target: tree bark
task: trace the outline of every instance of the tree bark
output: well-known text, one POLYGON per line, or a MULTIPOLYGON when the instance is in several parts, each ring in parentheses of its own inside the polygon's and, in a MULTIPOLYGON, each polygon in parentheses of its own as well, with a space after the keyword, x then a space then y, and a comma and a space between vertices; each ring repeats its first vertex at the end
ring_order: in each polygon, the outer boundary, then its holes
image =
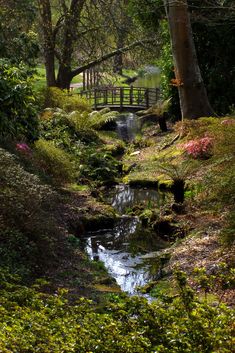
POLYGON ((205 116, 211 116, 214 112, 210 105, 205 87, 201 75, 200 69, 198 63, 193 37, 189 13, 188 10, 187 0, 164 0, 165 6, 167 14, 170 31, 175 69, 175 78, 173 84, 178 87, 182 117, 182 119, 193 119, 205 116))
POLYGON ((45 62, 46 74, 47 85, 48 87, 52 86, 56 86, 55 69, 55 45, 53 33, 52 22, 51 6, 49 0, 38 0, 39 14, 40 12, 41 21, 41 25, 43 36, 43 46, 45 62))
POLYGON ((82 10, 86 0, 72 0, 69 8, 66 7, 66 3, 64 2, 63 10, 64 14, 64 21, 63 30, 64 28, 62 39, 62 52, 61 56, 59 60, 59 66, 57 78, 56 83, 57 86, 63 89, 69 89, 71 81, 73 77, 71 71, 72 73, 72 59, 74 48, 74 43, 77 39, 76 34, 76 29, 79 22, 82 10))

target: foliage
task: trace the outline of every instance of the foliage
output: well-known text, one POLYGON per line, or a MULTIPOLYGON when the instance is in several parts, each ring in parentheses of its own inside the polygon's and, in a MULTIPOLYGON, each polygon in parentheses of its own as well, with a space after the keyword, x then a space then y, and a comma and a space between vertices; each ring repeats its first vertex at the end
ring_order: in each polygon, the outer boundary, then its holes
POLYGON ((15 0, 1 0, 0 5, 0 57, 6 58, 14 65, 18 65, 22 62, 27 65, 31 66, 35 66, 35 61, 39 53, 38 37, 34 30, 33 25, 36 15, 36 10, 34 1, 26 0, 17 1, 15 0))
POLYGON ((100 111, 94 111, 90 113, 85 112, 81 113, 77 111, 74 111, 69 114, 68 113, 67 119, 71 126, 72 125, 76 132, 87 131, 85 130, 94 129, 100 129, 106 124, 114 120, 115 120, 116 117, 118 113, 116 112, 111 112, 109 108, 106 108, 100 111))
POLYGON ((160 23, 160 31, 161 43, 162 43, 160 55, 156 62, 157 66, 161 69, 161 92, 163 99, 168 100, 170 97, 170 103, 168 109, 169 113, 175 120, 179 120, 181 115, 179 105, 179 100, 177 88, 170 84, 172 80, 175 76, 174 72, 174 68, 170 38, 168 24, 166 20, 162 20, 160 23))
MULTIPOLYGON (((207 89, 209 100, 217 113, 221 115, 229 112, 229 107, 234 103, 235 85, 234 79, 233 79, 235 71, 234 66, 235 44, 235 40, 233 36, 231 38, 231 31, 234 31, 234 26, 233 22, 229 20, 229 15, 233 16, 229 10, 229 6, 232 3, 226 5, 224 2, 224 7, 228 6, 227 11, 222 10, 222 15, 219 10, 220 6, 217 7, 218 14, 216 14, 216 9, 211 11, 211 18, 207 17, 207 21, 193 21, 192 28, 193 28, 194 38, 196 48, 200 67, 203 79, 207 89), (225 41, 229 41, 229 46, 225 48, 222 48, 221 43, 225 41)), ((202 3, 202 8, 204 7, 202 3)))
POLYGON ((79 171, 79 181, 91 180, 100 183, 113 180, 118 175, 119 169, 119 162, 112 157, 111 153, 107 152, 94 129, 99 128, 104 124, 116 118, 116 113, 105 109, 99 112, 94 111, 93 113, 75 111, 70 113, 69 114, 60 109, 53 110, 47 109, 43 114, 41 118, 41 135, 45 140, 49 141, 53 140, 55 146, 63 149, 73 157, 76 166, 79 171))
POLYGON ((31 81, 29 77, 29 73, 24 66, 14 67, 5 61, 0 60, 0 99, 1 103, 0 110, 0 138, 10 137, 15 138, 24 136, 29 139, 35 139, 37 135, 37 118, 36 120, 37 107, 36 100, 33 93, 31 81))
POLYGON ((1 185, 0 198, 0 231, 1 265, 10 267, 13 272, 25 272, 26 276, 29 272, 39 273, 42 267, 48 260, 53 261, 54 255, 53 245, 55 239, 57 239, 61 232, 51 210, 55 210, 59 200, 58 195, 48 186, 42 185, 38 177, 27 172, 20 165, 16 157, 0 148, 0 181, 1 185), (51 212, 49 217, 48 212, 51 212))
POLYGON ((62 90, 58 88, 54 87, 50 87, 45 90, 45 101, 44 106, 47 108, 59 108, 66 111, 67 112, 75 111, 90 112, 91 108, 87 100, 83 98, 81 98, 78 94, 68 93, 68 91, 62 90))
POLYGON ((70 155, 59 147, 56 147, 53 141, 48 141, 41 139, 35 142, 35 151, 34 156, 36 157, 36 161, 39 166, 41 170, 43 170, 45 174, 53 177, 56 181, 60 183, 72 181, 74 177, 75 173, 74 163, 73 162, 70 155))
POLYGON ((99 152, 92 150, 87 150, 81 158, 82 163, 79 167, 80 175, 81 178, 90 179, 100 184, 114 182, 116 177, 118 177, 118 173, 120 172, 119 163, 114 157, 112 157, 111 153, 101 151, 99 152))
POLYGON ((158 169, 168 176, 174 181, 181 180, 186 180, 190 174, 192 169, 193 164, 190 160, 185 160, 180 163, 173 160, 169 161, 163 158, 158 161, 158 169))
POLYGON ((0 286, 1 315, 0 320, 0 345, 2 352, 22 352, 27 353, 35 351, 42 352, 52 352, 85 353, 89 352, 106 353, 152 353, 156 352, 167 353, 174 353, 179 352, 190 353, 194 352, 201 353, 217 352, 224 353, 231 352, 234 341, 234 310, 222 304, 211 306, 205 300, 199 301, 193 290, 188 286, 185 274, 179 271, 176 273, 179 292, 178 296, 163 296, 150 305, 145 298, 137 297, 126 298, 112 295, 108 304, 101 310, 97 310, 92 302, 83 298, 79 299, 75 305, 69 305, 64 297, 65 291, 61 290, 54 296, 46 296, 36 290, 40 288, 40 280, 31 288, 21 286, 18 278, 11 275, 5 270, 1 271, 0 286))

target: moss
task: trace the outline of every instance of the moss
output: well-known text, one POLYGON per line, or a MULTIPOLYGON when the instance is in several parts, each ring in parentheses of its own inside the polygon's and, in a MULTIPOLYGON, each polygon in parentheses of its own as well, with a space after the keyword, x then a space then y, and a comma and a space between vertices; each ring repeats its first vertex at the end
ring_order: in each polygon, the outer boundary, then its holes
POLYGON ((105 293, 119 293, 121 292, 120 288, 116 285, 117 286, 112 286, 101 284, 95 284, 94 287, 97 291, 105 293))
POLYGON ((160 179, 158 182, 158 184, 159 190, 164 191, 171 191, 173 183, 173 181, 171 180, 166 180, 160 179))
POLYGON ((87 217, 82 217, 82 222, 85 231, 93 231, 105 228, 110 228, 114 227, 116 219, 116 216, 114 215, 110 215, 96 214, 97 215, 85 216, 87 217))
POLYGON ((155 285, 152 287, 150 292, 152 297, 157 297, 165 295, 169 296, 173 296, 175 295, 177 291, 171 280, 167 280, 163 279, 165 280, 160 280, 153 284, 155 285))

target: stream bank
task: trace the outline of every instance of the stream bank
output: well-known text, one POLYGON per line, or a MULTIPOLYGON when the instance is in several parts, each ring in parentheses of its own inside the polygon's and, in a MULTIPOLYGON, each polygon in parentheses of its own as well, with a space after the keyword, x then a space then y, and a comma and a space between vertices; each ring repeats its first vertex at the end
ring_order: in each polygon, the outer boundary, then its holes
MULTIPOLYGON (((104 200, 114 207, 121 217, 120 223, 111 228, 87 234, 83 245, 92 259, 98 258, 104 262, 109 272, 117 281, 125 292, 136 293, 134 286, 144 285, 149 290, 153 289, 145 285, 150 281, 156 282, 155 287, 164 282, 168 290, 171 285, 171 277, 176 266, 186 271, 188 275, 192 276, 194 267, 205 267, 209 272, 213 271, 214 265, 223 262, 232 264, 234 260, 233 250, 221 247, 218 237, 223 226, 223 220, 214 210, 210 210, 203 206, 196 195, 204 195, 199 191, 194 191, 195 186, 199 184, 202 177, 206 176, 207 171, 211 166, 211 160, 200 160, 196 161, 187 159, 182 148, 182 141, 174 140, 178 133, 177 128, 166 133, 162 133, 156 125, 152 125, 144 129, 143 135, 130 143, 122 159, 125 168, 129 173, 123 177, 124 184, 117 186, 113 194, 104 200), (171 169, 169 174, 160 169, 158 163, 163 160, 166 164, 175 166, 172 171, 186 179, 186 199, 183 207, 177 209, 174 205, 173 195, 169 193, 162 193, 158 191, 161 186, 166 190, 171 189, 173 175, 171 169), (159 229, 150 221, 153 214, 155 218, 157 212, 163 221, 171 224, 176 231, 172 237, 164 237, 169 229, 157 236, 159 229), (143 212, 147 214, 147 223, 140 222, 133 215, 140 216, 143 212), (142 198, 147 202, 138 210, 142 198), (161 240, 168 240, 167 244, 162 245, 161 240), (162 195, 165 195, 165 200, 161 200, 162 195), (131 203, 136 197, 136 204, 131 203), (151 247, 146 249, 146 242, 151 247), (134 252, 133 249, 133 237, 134 239, 134 252)), ((204 124, 198 120, 197 125, 204 124)), ((214 159, 218 158, 216 153, 214 159)), ((192 123, 192 130, 195 131, 192 123)))
MULTIPOLYGON (((92 261, 102 261, 108 272, 116 281, 122 291, 132 294, 136 294, 139 288, 145 286, 149 283, 160 279, 163 275, 163 266, 168 262, 169 258, 167 251, 174 239, 173 234, 178 232, 178 226, 173 225, 174 221, 166 212, 167 217, 160 215, 160 209, 164 206, 168 196, 159 190, 170 188, 171 181, 161 181, 149 178, 132 181, 127 184, 119 184, 114 187, 110 187, 102 190, 102 199, 115 210, 116 214, 118 215, 114 224, 103 223, 101 228, 95 222, 92 229, 87 228, 81 239, 82 250, 86 252, 92 261), (151 218, 152 224, 147 224, 151 218), (153 209, 155 214, 150 215, 153 209)), ((138 145, 142 139, 141 134, 141 127, 139 118, 135 115, 131 113, 122 114, 118 117, 116 131, 119 138, 125 141, 127 154, 131 157, 135 158, 140 154, 146 142, 143 142, 143 147, 138 145), (138 139, 137 147, 142 147, 140 151, 132 152, 138 139)), ((134 162, 132 166, 128 166, 129 172, 139 167, 134 162)), ((126 181, 129 175, 125 175, 124 180, 126 181)))

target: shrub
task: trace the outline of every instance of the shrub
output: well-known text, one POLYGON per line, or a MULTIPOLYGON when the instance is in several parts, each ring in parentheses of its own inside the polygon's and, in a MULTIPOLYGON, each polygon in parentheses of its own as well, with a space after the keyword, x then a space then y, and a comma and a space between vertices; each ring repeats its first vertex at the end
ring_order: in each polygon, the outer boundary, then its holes
POLYGON ((188 154, 194 158, 200 158, 202 159, 207 158, 211 155, 213 143, 213 139, 210 137, 203 137, 203 138, 192 140, 189 141, 182 146, 186 151, 188 154))
POLYGON ((154 302, 149 304, 144 297, 133 297, 129 298, 113 295, 108 303, 101 310, 97 310, 93 302, 81 297, 74 305, 69 305, 65 298, 65 291, 60 289, 56 295, 44 295, 36 290, 40 288, 40 283, 36 284, 31 288, 20 286, 19 277, 15 277, 3 270, 0 276, 0 302, 1 306, 0 325, 0 348, 2 352, 23 353, 39 352, 70 353, 86 353, 90 352, 103 353, 175 353, 179 352, 190 353, 194 352, 201 353, 217 352, 226 353, 233 351, 234 335, 234 309, 221 304, 211 306, 203 299, 199 300, 196 294, 188 284, 185 274, 179 271, 177 275, 178 295, 162 295, 154 302))
POLYGON ((25 137, 28 139, 36 139, 38 132, 38 125, 36 117, 37 111, 37 107, 36 100, 33 93, 31 81, 29 77, 29 73, 24 66, 14 67, 0 59, 0 95, 1 99, 0 112, 0 138, 4 138, 8 137, 13 138, 20 138, 25 137))
POLYGON ((24 269, 27 273, 31 271, 39 273, 42 267, 49 259, 50 263, 54 257, 54 241, 61 233, 53 211, 59 203, 59 198, 56 192, 48 186, 41 183, 38 177, 24 170, 22 166, 19 164, 18 159, 8 152, 0 148, 0 179, 1 183, 0 194, 0 239, 1 257, 0 261, 1 265, 8 266, 14 271, 22 273, 24 269), (47 216, 50 212, 50 217, 47 216))
POLYGON ((54 178, 56 182, 62 183, 65 182, 69 182, 73 180, 75 173, 75 168, 70 155, 62 149, 55 146, 54 142, 41 139, 35 142, 35 156, 40 167, 44 172, 46 174, 54 178))
POLYGON ((66 112, 77 111, 85 111, 90 112, 91 108, 89 103, 86 99, 82 98, 77 94, 68 93, 68 92, 55 87, 51 87, 46 89, 45 94, 45 107, 56 108, 60 108, 66 111, 66 112))

